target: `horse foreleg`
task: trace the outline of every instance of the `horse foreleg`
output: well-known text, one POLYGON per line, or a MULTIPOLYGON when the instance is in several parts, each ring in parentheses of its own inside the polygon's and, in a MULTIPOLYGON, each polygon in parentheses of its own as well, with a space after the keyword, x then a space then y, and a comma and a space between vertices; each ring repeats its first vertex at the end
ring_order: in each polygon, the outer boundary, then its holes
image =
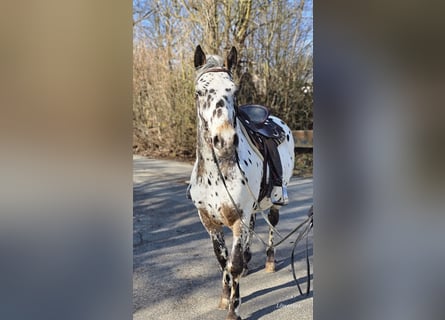
POLYGON ((228 313, 226 320, 241 320, 241 317, 239 315, 239 308, 241 304, 241 300, 239 288, 239 283, 243 269, 244 265, 243 238, 242 240, 241 224, 239 220, 232 229, 233 233, 233 242, 231 254, 227 268, 227 274, 230 279, 230 284, 231 288, 230 293, 228 313))
MULTIPOLYGON (((265 268, 266 272, 275 272, 275 257, 274 236, 274 232, 272 227, 269 227, 269 233, 268 246, 266 252, 267 257, 266 260, 265 268)), ((274 206, 272 206, 270 210, 268 215, 268 219, 271 225, 274 227, 278 224, 279 218, 279 211, 278 207, 274 206)))
POLYGON ((221 269, 223 273, 222 280, 222 286, 223 288, 222 293, 218 307, 220 309, 227 309, 229 304, 230 294, 230 278, 227 274, 227 267, 228 251, 225 243, 224 234, 222 230, 221 231, 212 233, 210 234, 213 245, 215 255, 220 265, 221 269))

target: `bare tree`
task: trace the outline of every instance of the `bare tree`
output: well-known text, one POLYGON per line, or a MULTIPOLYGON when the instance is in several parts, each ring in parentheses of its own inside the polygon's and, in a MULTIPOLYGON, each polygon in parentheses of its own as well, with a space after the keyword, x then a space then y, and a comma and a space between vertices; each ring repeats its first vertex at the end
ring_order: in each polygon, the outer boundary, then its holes
POLYGON ((240 83, 239 103, 261 103, 266 105, 285 120, 295 129, 309 129, 312 125, 312 95, 300 89, 312 82, 312 39, 311 0, 304 0, 292 2, 285 0, 268 1, 236 0, 134 0, 133 26, 134 30, 134 118, 135 134, 141 144, 151 141, 151 147, 163 154, 192 154, 195 135, 194 121, 192 52, 198 43, 207 48, 207 52, 220 54, 234 45, 238 48, 240 59, 236 75, 240 83), (163 143, 155 142, 162 139, 163 143))

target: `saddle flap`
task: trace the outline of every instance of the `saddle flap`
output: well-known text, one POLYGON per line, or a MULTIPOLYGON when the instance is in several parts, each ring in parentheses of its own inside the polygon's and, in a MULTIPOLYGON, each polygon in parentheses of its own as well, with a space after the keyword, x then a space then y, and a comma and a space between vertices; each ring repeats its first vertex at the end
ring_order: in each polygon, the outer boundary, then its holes
POLYGON ((270 111, 265 106, 259 105, 244 105, 238 107, 238 111, 241 117, 248 121, 257 125, 262 124, 267 120, 270 114, 270 111))
POLYGON ((283 129, 271 119, 267 119, 264 124, 265 125, 259 126, 257 126, 255 132, 267 138, 271 138, 276 140, 277 144, 280 144, 284 139, 285 134, 283 129))

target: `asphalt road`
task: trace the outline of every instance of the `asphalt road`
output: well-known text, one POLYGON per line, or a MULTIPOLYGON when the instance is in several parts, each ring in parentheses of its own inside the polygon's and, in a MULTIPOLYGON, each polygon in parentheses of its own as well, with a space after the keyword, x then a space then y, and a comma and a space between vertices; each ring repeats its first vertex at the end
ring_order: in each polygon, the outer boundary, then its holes
MULTIPOLYGON (((133 320, 146 320, 224 320, 227 312, 216 308, 221 291, 221 275, 210 240, 191 201, 185 198, 186 184, 193 166, 182 162, 149 159, 135 155, 133 159, 134 204, 133 221, 134 225, 133 238, 133 320)), ((278 248, 276 252, 277 270, 274 274, 264 272, 265 248, 261 242, 254 238, 252 246, 253 257, 249 265, 250 273, 241 279, 240 290, 242 301, 240 312, 243 319, 285 320, 290 319, 312 319, 313 292, 312 288, 309 297, 301 297, 292 276, 290 254, 296 236, 292 236, 278 248)), ((302 179, 292 178, 289 188, 289 205, 280 209, 280 221, 277 228, 281 235, 285 235, 306 218, 307 211, 312 203, 312 179, 302 179)), ((306 288, 305 243, 297 246, 295 266, 304 291, 306 288)), ((267 225, 258 213, 256 232, 267 240, 267 225)), ((226 239, 229 249, 231 244, 230 232, 227 228, 226 239)), ((312 267, 312 233, 309 238, 310 242, 310 258, 312 267)))

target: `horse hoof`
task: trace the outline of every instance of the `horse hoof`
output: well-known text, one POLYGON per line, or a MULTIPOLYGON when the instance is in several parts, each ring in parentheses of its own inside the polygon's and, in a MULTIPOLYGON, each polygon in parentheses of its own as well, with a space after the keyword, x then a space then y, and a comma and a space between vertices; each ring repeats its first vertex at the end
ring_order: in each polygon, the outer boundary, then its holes
POLYGON ((229 300, 226 298, 221 298, 218 306, 218 309, 223 310, 227 310, 229 305, 229 300))
POLYGON ((244 277, 248 275, 249 271, 249 269, 248 268, 244 268, 242 274, 241 272, 241 277, 244 277))
POLYGON ((265 269, 266 272, 269 273, 274 273, 275 271, 275 262, 266 262, 265 269))
POLYGON ((226 320, 242 320, 242 318, 241 317, 236 315, 237 314, 229 314, 226 318, 226 320))

